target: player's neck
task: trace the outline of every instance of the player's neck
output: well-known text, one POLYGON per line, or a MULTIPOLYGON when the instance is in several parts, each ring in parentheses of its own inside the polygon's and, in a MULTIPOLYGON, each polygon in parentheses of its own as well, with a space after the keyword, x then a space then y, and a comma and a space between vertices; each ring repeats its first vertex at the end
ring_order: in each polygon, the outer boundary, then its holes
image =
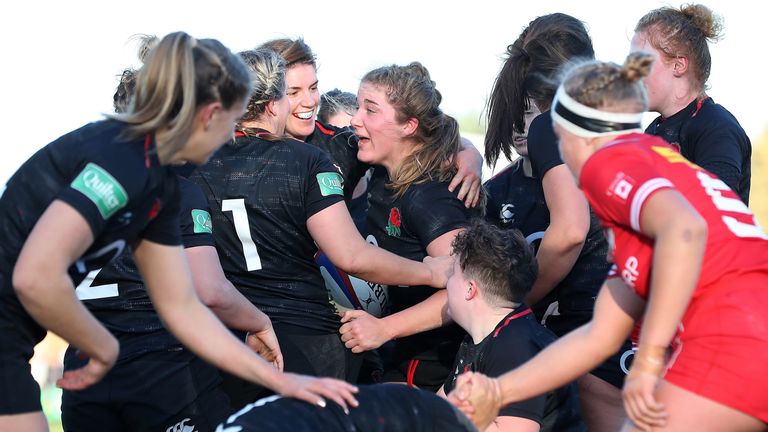
POLYGON ((474 344, 479 344, 490 334, 495 331, 501 321, 519 306, 519 304, 514 304, 509 307, 494 307, 486 304, 481 310, 475 310, 471 315, 471 323, 465 329, 472 338, 474 344))

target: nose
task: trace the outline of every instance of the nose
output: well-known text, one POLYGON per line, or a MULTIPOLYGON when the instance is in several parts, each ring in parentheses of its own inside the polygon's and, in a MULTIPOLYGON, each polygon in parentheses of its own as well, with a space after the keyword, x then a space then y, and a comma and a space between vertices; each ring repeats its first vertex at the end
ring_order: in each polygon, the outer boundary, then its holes
POLYGON ((299 106, 312 109, 316 106, 315 101, 313 97, 312 96, 311 91, 307 90, 308 91, 302 91, 301 93, 301 97, 299 101, 299 106))
POLYGON ((362 127, 361 116, 361 110, 359 107, 354 113, 354 114, 350 120, 350 124, 352 127, 357 129, 362 127))

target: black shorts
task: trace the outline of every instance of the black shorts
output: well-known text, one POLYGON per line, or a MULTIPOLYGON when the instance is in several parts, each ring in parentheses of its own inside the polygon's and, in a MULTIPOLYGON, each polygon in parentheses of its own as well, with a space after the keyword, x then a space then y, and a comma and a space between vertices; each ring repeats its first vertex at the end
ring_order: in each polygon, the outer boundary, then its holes
MULTIPOLYGON (((228 399, 219 386, 221 379, 217 369, 185 350, 147 353, 127 361, 118 363, 101 381, 82 391, 64 391, 62 399, 62 422, 65 430, 81 432, 122 431, 154 431, 211 430, 231 412, 228 399)), ((85 365, 85 360, 77 359, 70 347, 65 357, 65 371, 85 365)))
MULTIPOLYGON (((344 345, 338 333, 328 334, 296 334, 294 328, 275 326, 275 330, 284 360, 284 371, 312 376, 336 378, 352 382, 356 381, 360 368, 362 357, 351 353, 344 345)), ((222 387, 230 398, 232 408, 236 409, 261 398, 273 394, 271 390, 222 371, 223 383, 222 387)), ((244 340, 245 332, 234 332, 239 339, 244 340)))
POLYGON ((4 296, 0 300, 0 415, 20 414, 41 411, 40 394, 40 388, 31 373, 30 361, 34 351, 34 346, 42 340, 46 332, 26 313, 15 298, 4 296))
MULTIPOLYGON (((623 386, 625 377, 631 365, 634 354, 633 353, 631 340, 626 339, 618 352, 610 357, 604 362, 589 373, 611 384, 620 390, 623 386)), ((592 312, 585 312, 581 313, 563 313, 557 316, 549 316, 546 321, 546 326, 559 337, 560 337, 581 326, 589 322, 592 318, 592 312)))
POLYGON ((449 403, 435 394, 398 384, 359 385, 360 390, 356 397, 360 403, 359 407, 350 409, 350 414, 346 416, 341 407, 329 400, 326 409, 296 399, 272 397, 247 405, 231 416, 220 426, 223 430, 254 431, 289 431, 293 432, 316 431, 360 431, 383 432, 407 431, 412 432, 463 432, 476 430, 469 420, 449 403))

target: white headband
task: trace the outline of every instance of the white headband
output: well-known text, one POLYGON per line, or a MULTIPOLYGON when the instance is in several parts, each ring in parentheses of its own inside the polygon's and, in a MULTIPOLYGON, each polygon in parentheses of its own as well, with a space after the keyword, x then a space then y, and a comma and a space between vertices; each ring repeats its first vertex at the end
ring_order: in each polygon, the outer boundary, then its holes
POLYGON ((575 135, 587 138, 615 135, 620 133, 643 132, 640 126, 644 113, 615 113, 602 111, 583 105, 569 96, 561 85, 558 89, 553 102, 551 113, 553 121, 575 135))

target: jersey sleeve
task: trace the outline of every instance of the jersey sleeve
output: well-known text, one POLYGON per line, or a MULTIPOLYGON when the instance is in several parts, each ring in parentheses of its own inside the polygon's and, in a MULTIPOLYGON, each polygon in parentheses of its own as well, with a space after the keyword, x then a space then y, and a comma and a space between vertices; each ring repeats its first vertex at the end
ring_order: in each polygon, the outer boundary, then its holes
POLYGON ((61 191, 57 197, 71 206, 86 219, 95 237, 103 231, 111 217, 116 215, 134 199, 142 194, 143 184, 146 177, 143 173, 138 175, 131 170, 132 164, 122 162, 119 154, 105 157, 87 159, 70 184, 61 191))
POLYGON ((312 160, 308 170, 306 179, 307 183, 305 202, 306 202, 306 218, 308 219, 315 214, 336 203, 344 201, 344 178, 339 170, 324 153, 317 151, 315 156, 312 160))
MULTIPOLYGON (((497 377, 525 363, 537 354, 540 350, 530 341, 523 340, 512 327, 506 331, 500 331, 493 344, 483 360, 481 368, 476 371, 491 377, 497 377)), ((505 406, 499 411, 499 416, 522 417, 541 423, 543 419, 546 406, 546 394, 505 406)))
POLYGON ((357 156, 359 140, 357 136, 350 127, 339 128, 316 121, 316 127, 323 130, 318 133, 326 133, 331 136, 324 140, 319 140, 319 147, 329 155, 332 162, 338 165, 345 180, 345 196, 351 199, 354 188, 370 166, 367 164, 358 160, 357 156))
POLYGON ((558 140, 553 130, 551 115, 549 111, 534 118, 529 128, 527 137, 528 143, 528 154, 534 174, 537 178, 542 179, 549 170, 563 163, 559 153, 558 144, 558 140))
POLYGON ((212 231, 212 223, 209 205, 207 200, 201 189, 194 183, 189 180, 183 178, 179 178, 180 194, 181 194, 180 205, 181 210, 179 216, 182 243, 185 248, 200 246, 215 246, 215 242, 212 231))
POLYGON ((447 232, 463 227, 473 215, 472 211, 466 208, 462 202, 457 199, 454 193, 448 191, 447 183, 435 182, 431 182, 424 184, 412 185, 403 197, 402 215, 404 227, 418 239, 422 246, 426 248, 431 242, 447 232))
POLYGON ((162 206, 157 214, 149 223, 139 236, 144 239, 157 243, 170 246, 177 246, 182 244, 180 232, 179 216, 180 208, 180 193, 177 179, 173 178, 168 184, 165 194, 161 200, 162 206))
POLYGON ((580 185, 597 215, 606 223, 629 227, 636 232, 641 233, 640 218, 642 207, 650 196, 659 190, 674 187, 670 180, 662 176, 642 153, 631 148, 607 147, 592 155, 582 169, 580 181, 580 185))

